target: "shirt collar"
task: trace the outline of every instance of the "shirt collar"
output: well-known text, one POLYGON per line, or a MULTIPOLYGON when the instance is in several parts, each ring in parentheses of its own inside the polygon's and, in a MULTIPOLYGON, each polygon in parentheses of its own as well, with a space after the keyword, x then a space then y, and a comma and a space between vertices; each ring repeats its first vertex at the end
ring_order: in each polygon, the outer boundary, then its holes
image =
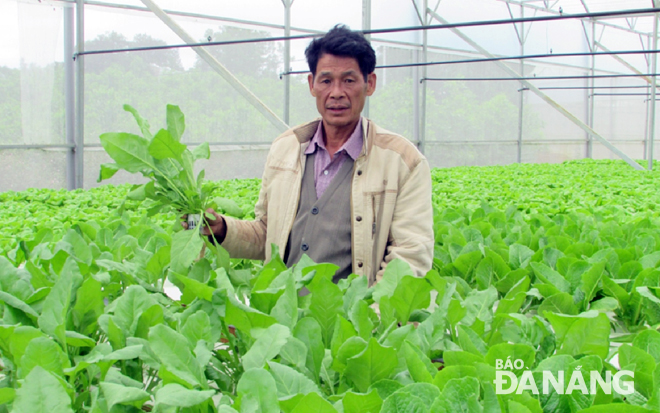
MULTIPOLYGON (((337 152, 338 153, 345 151, 354 161, 358 158, 362 150, 364 138, 363 139, 362 123, 362 119, 361 117, 354 130, 348 139, 337 152)), ((317 129, 308 146, 305 151, 306 155, 316 152, 317 147, 327 151, 327 150, 323 141, 322 120, 318 125, 317 129)))

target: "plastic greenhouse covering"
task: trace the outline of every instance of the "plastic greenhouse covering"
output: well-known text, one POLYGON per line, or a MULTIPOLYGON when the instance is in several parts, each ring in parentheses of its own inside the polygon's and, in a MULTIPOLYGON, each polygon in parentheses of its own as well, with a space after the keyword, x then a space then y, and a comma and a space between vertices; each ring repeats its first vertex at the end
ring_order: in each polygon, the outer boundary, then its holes
MULTIPOLYGON (((657 18, 651 0, 343 0, 328 2, 305 0, 255 0, 250 2, 198 0, 118 0, 112 1, 0 0, 0 191, 37 187, 52 188, 95 187, 101 164, 110 160, 99 144, 99 134, 112 131, 137 132, 131 116, 121 108, 125 103, 133 106, 154 125, 164 124, 166 103, 179 105, 186 116, 186 144, 210 142, 212 158, 201 164, 209 179, 260 177, 270 142, 289 126, 300 124, 318 116, 308 85, 304 50, 312 35, 322 33, 339 23, 367 32, 377 53, 377 88, 363 115, 417 143, 433 167, 558 162, 589 157, 642 159, 657 158, 655 95, 651 87, 656 72, 657 18), (178 46, 148 50, 116 51, 167 45, 178 46), (191 42, 209 44, 202 47, 179 47, 191 42), (200 50, 204 50, 218 65, 210 64, 200 50), (212 44, 237 40, 234 44, 212 44)), ((136 182, 137 177, 119 173, 109 183, 136 182)))

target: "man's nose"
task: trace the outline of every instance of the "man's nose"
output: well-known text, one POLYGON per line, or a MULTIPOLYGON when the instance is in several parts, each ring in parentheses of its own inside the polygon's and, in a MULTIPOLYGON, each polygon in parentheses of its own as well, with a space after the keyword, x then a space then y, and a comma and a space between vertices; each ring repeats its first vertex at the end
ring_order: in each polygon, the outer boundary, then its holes
POLYGON ((330 97, 333 98, 337 99, 345 96, 345 92, 341 81, 337 82, 333 82, 330 92, 330 97))

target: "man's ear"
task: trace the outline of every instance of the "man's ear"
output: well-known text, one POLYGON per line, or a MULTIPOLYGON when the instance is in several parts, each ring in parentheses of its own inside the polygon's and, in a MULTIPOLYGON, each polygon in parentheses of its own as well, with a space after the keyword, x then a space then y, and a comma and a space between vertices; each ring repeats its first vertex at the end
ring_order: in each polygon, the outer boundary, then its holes
POLYGON ((311 74, 309 74, 308 77, 308 82, 310 90, 311 95, 315 97, 316 97, 313 86, 314 82, 314 76, 311 74))
POLYGON ((373 72, 369 74, 368 73, 367 80, 367 93, 366 91, 367 96, 371 96, 374 92, 376 88, 377 78, 376 74, 377 73, 373 72))

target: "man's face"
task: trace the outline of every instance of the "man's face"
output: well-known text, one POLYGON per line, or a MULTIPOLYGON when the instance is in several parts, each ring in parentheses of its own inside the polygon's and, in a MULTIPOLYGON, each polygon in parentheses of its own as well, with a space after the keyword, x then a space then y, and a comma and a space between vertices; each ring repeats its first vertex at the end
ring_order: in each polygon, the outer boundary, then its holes
POLYGON ((321 115, 326 125, 337 127, 343 127, 356 124, 359 119, 367 97, 373 94, 376 84, 376 77, 375 73, 368 74, 366 82, 360 70, 357 60, 350 57, 341 57, 329 54, 323 54, 318 62, 315 74, 307 76, 311 93, 316 99, 317 109, 321 115))

